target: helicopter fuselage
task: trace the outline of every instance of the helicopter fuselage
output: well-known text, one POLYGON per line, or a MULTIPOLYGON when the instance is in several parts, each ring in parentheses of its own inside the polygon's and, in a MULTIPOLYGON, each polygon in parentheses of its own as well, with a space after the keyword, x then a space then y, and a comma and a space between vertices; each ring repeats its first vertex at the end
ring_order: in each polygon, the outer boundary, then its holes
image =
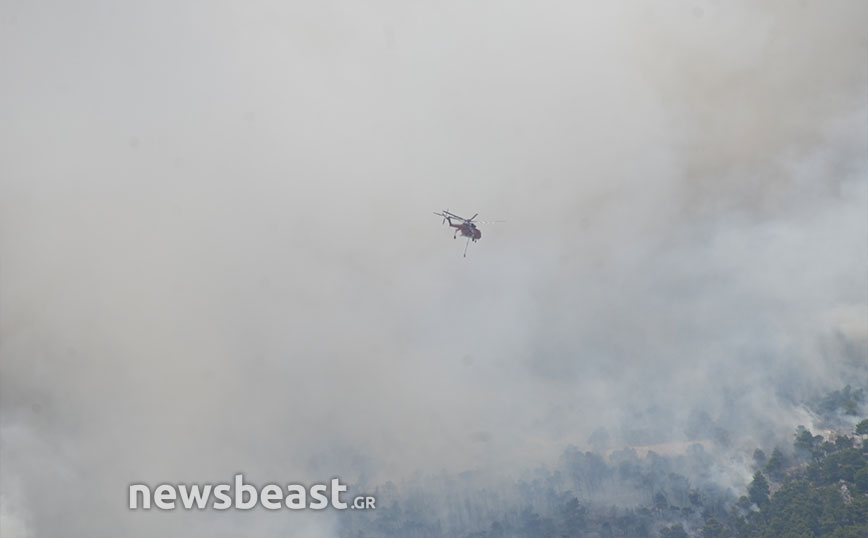
POLYGON ((463 223, 457 224, 453 223, 450 218, 449 223, 450 227, 457 228, 454 237, 455 239, 459 233, 463 236, 470 238, 474 242, 478 241, 481 237, 481 231, 474 224, 463 223))

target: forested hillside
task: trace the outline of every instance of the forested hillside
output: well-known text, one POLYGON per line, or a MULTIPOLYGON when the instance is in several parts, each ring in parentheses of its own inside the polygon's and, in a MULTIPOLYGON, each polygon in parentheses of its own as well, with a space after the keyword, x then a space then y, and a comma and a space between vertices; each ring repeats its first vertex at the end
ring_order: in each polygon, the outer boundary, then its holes
POLYGON ((606 456, 569 446, 553 468, 539 468, 510 483, 489 483, 481 473, 420 477, 398 484, 388 483, 374 489, 380 503, 374 512, 349 513, 343 518, 342 535, 354 538, 392 537, 413 538, 561 538, 584 537, 615 538, 653 537, 670 538, 868 538, 868 419, 858 421, 866 403, 864 391, 847 388, 833 393, 814 405, 825 436, 801 426, 794 432, 791 444, 755 450, 751 458, 752 481, 737 487, 725 484, 726 470, 733 453, 693 444, 683 454, 666 456, 650 451, 643 458, 633 448, 612 452, 606 456))
MULTIPOLYGON (((772 478, 768 478, 759 470, 748 488, 748 496, 740 499, 738 505, 741 512, 730 520, 736 536, 755 538, 793 537, 868 538, 868 444, 865 440, 868 429, 868 420, 864 420, 857 425, 854 436, 847 435, 836 437, 833 442, 802 428, 797 434, 795 444, 796 466, 783 473, 779 465, 766 465, 766 473, 772 478), (747 517, 740 517, 747 510, 747 517)), ((707 532, 702 536, 731 536, 726 532, 707 532)))

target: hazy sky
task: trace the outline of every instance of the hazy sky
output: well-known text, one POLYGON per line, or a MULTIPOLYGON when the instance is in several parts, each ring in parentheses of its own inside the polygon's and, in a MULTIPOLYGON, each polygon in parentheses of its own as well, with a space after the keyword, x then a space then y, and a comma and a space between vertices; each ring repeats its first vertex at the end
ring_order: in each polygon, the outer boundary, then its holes
POLYGON ((865 33, 868 5, 863 1, 741 2, 395 2, 32 2, 0 0, 0 439, 3 538, 55 536, 331 535, 332 514, 128 512, 126 486, 131 482, 227 481, 239 470, 258 482, 390 480, 421 471, 487 468, 502 472, 553 460, 568 443, 586 447, 589 433, 606 426, 615 443, 627 443, 630 430, 653 429, 669 440, 687 440, 690 418, 704 412, 746 447, 785 435, 813 418, 799 403, 847 383, 868 385, 868 158, 868 44, 865 33), (468 253, 431 212, 443 209, 507 222, 483 227, 483 237, 468 253))

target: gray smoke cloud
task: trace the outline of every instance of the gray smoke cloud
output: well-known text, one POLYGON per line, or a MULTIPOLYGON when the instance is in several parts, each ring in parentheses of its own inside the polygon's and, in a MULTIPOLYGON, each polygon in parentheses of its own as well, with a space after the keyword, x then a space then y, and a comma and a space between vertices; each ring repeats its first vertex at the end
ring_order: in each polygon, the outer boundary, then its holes
MULTIPOLYGON (((130 482, 226 482, 239 470, 256 483, 343 480, 371 484, 427 472, 481 469, 496 475, 555 460, 566 445, 588 446, 588 436, 604 427, 611 446, 697 440, 713 425, 729 432, 731 445, 747 448, 786 437, 814 417, 801 403, 847 383, 868 386, 868 226, 865 2, 809 2, 544 3, 260 2, 236 3, 7 2, 0 14, 0 319, 3 536, 335 535, 334 514, 129 512, 125 489, 130 482), (431 211, 444 209, 508 222, 488 225, 466 258, 431 211)), ((722 480, 738 484, 747 470, 736 468, 722 480)))

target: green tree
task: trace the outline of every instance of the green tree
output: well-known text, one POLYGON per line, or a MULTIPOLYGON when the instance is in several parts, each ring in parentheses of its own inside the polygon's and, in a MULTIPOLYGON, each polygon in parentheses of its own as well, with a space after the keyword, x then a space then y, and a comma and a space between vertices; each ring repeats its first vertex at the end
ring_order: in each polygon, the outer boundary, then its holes
POLYGON ((822 464, 819 483, 829 484, 842 480, 849 482, 854 481, 856 471, 864 467, 868 462, 856 449, 846 449, 832 454, 827 457, 822 464))
POLYGON ((566 503, 562 509, 561 514, 564 530, 567 536, 579 536, 585 528, 588 509, 580 504, 577 498, 573 497, 566 503))
POLYGON ((857 424, 855 429, 855 433, 860 435, 864 435, 868 434, 868 419, 864 419, 866 420, 863 420, 857 424))
POLYGON ((706 521, 701 533, 702 538, 727 538, 731 536, 729 529, 724 526, 721 522, 710 516, 706 521))
POLYGON ((783 477, 786 463, 785 462, 785 458, 782 452, 779 448, 775 448, 765 468, 766 473, 776 481, 781 480, 783 477))
POLYGON ((753 479, 748 488, 748 496, 751 502, 762 508, 769 503, 769 495, 770 491, 768 482, 764 476, 759 470, 754 475, 753 479))
POLYGON ((798 449, 801 448, 809 450, 813 448, 813 436, 810 431, 805 428, 805 427, 801 425, 797 427, 797 432, 795 435, 794 447, 798 449))
POLYGON ((757 448, 753 454, 753 458, 754 464, 757 469, 763 468, 767 463, 767 457, 765 453, 761 449, 757 448))
POLYGON ((668 527, 664 527, 660 530, 660 534, 661 538, 689 538, 689 536, 680 522, 679 524, 668 527))
POLYGON ((835 444, 836 450, 841 450, 852 449, 854 445, 854 441, 852 437, 846 436, 840 436, 835 440, 835 444))
POLYGON ((794 448, 795 453, 798 458, 803 461, 818 461, 822 459, 824 455, 823 445, 825 439, 820 435, 815 436, 803 426, 799 426, 795 435, 794 448))
POLYGON ((847 508, 843 501, 841 493, 836 486, 832 486, 820 491, 820 498, 822 503, 822 512, 820 518, 821 531, 822 535, 830 534, 847 522, 848 518, 847 508))
POLYGON ((854 473, 854 480, 856 488, 858 492, 864 494, 868 494, 868 466, 866 466, 854 473))

